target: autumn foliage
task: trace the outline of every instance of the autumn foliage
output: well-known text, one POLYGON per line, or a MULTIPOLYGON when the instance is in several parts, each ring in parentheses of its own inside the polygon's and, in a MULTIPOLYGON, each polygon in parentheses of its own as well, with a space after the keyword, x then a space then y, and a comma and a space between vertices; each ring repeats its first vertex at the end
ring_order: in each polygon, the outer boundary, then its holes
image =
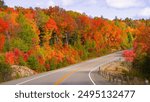
POLYGON ((12 65, 16 64, 17 65, 22 65, 27 66, 32 69, 38 72, 41 72, 55 69, 72 64, 76 63, 89 58, 98 57, 110 53, 114 51, 128 49, 132 47, 133 40, 136 39, 134 42, 134 51, 128 51, 124 52, 124 56, 126 56, 127 60, 131 62, 135 59, 138 52, 137 51, 139 44, 142 48, 142 52, 149 52, 149 29, 144 25, 140 29, 138 25, 147 24, 140 21, 133 20, 132 24, 130 24, 129 20, 120 20, 122 19, 109 20, 101 17, 97 17, 93 18, 88 16, 85 14, 81 14, 77 12, 71 11, 67 11, 63 9, 56 6, 57 7, 51 7, 47 9, 35 8, 36 9, 28 8, 24 8, 20 7, 12 8, 1 9, 0 14, 0 56, 4 57, 5 63, 12 65), (138 37, 135 35, 141 35, 138 37), (143 35, 140 33, 144 32, 143 35))
POLYGON ((5 42, 5 37, 6 39, 4 32, 5 34, 5 32, 8 28, 8 23, 2 19, 0 17, 0 52, 1 52, 4 46, 5 42))
MULTIPOLYGON (((146 21, 140 20, 142 21, 141 23, 139 19, 138 23, 139 24, 135 26, 137 26, 136 29, 131 28, 130 27, 130 30, 132 29, 132 32, 134 32, 136 33, 136 36, 133 43, 133 48, 132 50, 128 50, 124 51, 123 56, 125 57, 126 61, 131 63, 132 67, 131 73, 136 73, 136 76, 149 79, 150 77, 149 72, 150 74, 150 62, 149 64, 150 60, 150 31, 149 20, 144 20, 146 21)), ((130 32, 131 32, 131 31, 128 31, 130 32)))
POLYGON ((5 42, 5 36, 4 35, 0 35, 0 42, 1 40, 0 48, 0 52, 1 52, 4 46, 5 42))
POLYGON ((2 19, 0 17, 0 33, 2 33, 8 29, 8 23, 2 19))
POLYGON ((134 42, 134 46, 133 47, 136 54, 136 55, 133 65, 136 70, 139 71, 139 72, 143 77, 150 78, 150 74, 149 76, 150 70, 150 26, 142 24, 138 27, 138 36, 135 40, 134 42))
POLYGON ((49 19, 47 23, 45 25, 45 29, 48 30, 53 30, 51 31, 56 30, 56 32, 58 28, 56 23, 53 19, 49 19))
POLYGON ((123 52, 123 56, 124 56, 126 61, 131 62, 133 62, 135 58, 135 56, 136 56, 134 51, 132 50, 127 50, 123 52))
POLYGON ((15 64, 15 54, 11 51, 12 52, 7 52, 5 55, 6 59, 6 63, 8 63, 12 65, 15 64))

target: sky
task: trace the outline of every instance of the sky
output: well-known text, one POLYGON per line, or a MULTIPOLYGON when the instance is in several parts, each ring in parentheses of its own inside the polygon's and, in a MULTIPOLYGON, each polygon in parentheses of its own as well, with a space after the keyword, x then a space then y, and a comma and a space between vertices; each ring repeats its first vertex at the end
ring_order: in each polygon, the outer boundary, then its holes
POLYGON ((50 6, 58 6, 67 10, 71 10, 76 11, 81 13, 85 13, 90 16, 94 17, 96 16, 100 17, 103 16, 104 18, 113 19, 117 16, 117 18, 119 18, 123 19, 127 17, 130 18, 135 19, 146 18, 144 19, 150 18, 150 0, 4 0, 5 4, 11 7, 17 6, 21 6, 26 8, 31 7, 36 7, 47 8, 50 6))

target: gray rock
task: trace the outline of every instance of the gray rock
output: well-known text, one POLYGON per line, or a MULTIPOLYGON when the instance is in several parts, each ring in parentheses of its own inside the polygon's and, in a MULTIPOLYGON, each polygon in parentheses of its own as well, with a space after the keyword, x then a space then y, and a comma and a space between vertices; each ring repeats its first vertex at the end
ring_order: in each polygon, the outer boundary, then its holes
POLYGON ((11 77, 14 79, 24 77, 31 76, 35 74, 36 74, 38 73, 25 66, 12 65, 11 68, 12 68, 12 72, 11 77))

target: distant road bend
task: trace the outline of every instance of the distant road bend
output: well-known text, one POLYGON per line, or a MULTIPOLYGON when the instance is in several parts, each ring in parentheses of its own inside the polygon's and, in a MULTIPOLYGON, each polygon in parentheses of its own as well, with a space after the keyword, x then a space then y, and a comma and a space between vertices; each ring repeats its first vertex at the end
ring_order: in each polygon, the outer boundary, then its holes
POLYGON ((99 66, 103 65, 116 59, 119 59, 121 57, 122 53, 121 51, 119 52, 118 52, 104 56, 94 59, 93 59, 76 64, 60 69, 48 72, 43 73, 36 75, 28 77, 15 80, 10 81, 3 83, 0 84, 4 85, 108 85, 113 83, 110 83, 104 79, 98 74, 98 70, 99 66))

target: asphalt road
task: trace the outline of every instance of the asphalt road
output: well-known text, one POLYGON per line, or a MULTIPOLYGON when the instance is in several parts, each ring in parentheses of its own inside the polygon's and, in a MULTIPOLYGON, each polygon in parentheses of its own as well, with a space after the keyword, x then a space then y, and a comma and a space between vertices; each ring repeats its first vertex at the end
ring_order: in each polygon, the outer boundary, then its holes
POLYGON ((107 81, 102 77, 99 75, 98 71, 99 67, 115 60, 117 60, 121 57, 122 53, 123 52, 115 52, 117 53, 109 54, 109 55, 86 61, 76 64, 63 68, 56 70, 44 73, 43 73, 36 75, 28 77, 15 80, 9 81, 10 82, 1 83, 1 85, 108 85, 112 84, 107 81))

